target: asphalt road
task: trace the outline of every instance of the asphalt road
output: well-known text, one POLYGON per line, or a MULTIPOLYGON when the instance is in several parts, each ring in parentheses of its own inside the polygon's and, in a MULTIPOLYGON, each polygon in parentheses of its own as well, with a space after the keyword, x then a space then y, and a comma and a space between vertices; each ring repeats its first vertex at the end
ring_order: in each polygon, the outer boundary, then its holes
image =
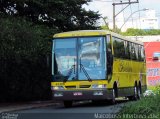
POLYGON ((58 105, 45 107, 33 109, 25 110, 18 111, 9 113, 11 116, 16 117, 18 117, 13 119, 111 119, 111 118, 116 116, 117 119, 117 117, 116 113, 120 111, 120 110, 126 103, 126 101, 125 100, 121 101, 123 100, 119 101, 118 102, 118 103, 114 105, 109 104, 104 102, 100 103, 96 103, 96 104, 89 102, 81 102, 73 104, 73 107, 69 108, 65 108, 62 103, 58 105))

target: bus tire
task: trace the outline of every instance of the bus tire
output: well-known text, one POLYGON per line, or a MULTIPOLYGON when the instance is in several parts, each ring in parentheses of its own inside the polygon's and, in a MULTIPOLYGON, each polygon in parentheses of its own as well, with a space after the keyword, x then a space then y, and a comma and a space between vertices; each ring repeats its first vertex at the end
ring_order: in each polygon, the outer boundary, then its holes
POLYGON ((111 102, 112 104, 116 104, 116 99, 115 101, 116 93, 115 88, 113 88, 112 91, 112 97, 111 102))
POLYGON ((133 100, 138 100, 138 88, 136 84, 134 87, 134 91, 133 100))
POLYGON ((141 97, 141 85, 139 85, 137 89, 138 89, 137 92, 137 99, 139 99, 140 101, 141 97))
POLYGON ((140 99, 140 91, 139 86, 136 85, 138 84, 135 84, 134 89, 134 94, 131 96, 127 96, 127 98, 131 101, 135 101, 139 99, 140 99))
POLYGON ((71 107, 72 107, 72 103, 74 102, 70 101, 64 101, 63 104, 64 102, 64 107, 68 108, 71 107))
POLYGON ((127 97, 131 102, 133 100, 133 96, 127 96, 127 97))

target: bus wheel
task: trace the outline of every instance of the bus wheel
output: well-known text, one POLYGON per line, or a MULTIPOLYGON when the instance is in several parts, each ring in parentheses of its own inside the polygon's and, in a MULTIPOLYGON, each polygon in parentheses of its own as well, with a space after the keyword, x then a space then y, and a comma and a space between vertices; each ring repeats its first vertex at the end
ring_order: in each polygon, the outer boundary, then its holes
POLYGON ((71 101, 65 101, 63 102, 65 107, 67 108, 72 107, 72 103, 74 102, 71 101))
POLYGON ((138 87, 137 90, 138 88, 137 93, 137 99, 141 99, 141 87, 139 85, 138 87))
POLYGON ((133 96, 127 96, 127 97, 131 102, 133 100, 133 96))
POLYGON ((112 91, 112 96, 111 103, 114 104, 116 103, 115 96, 115 92, 116 94, 115 89, 114 87, 112 91))
POLYGON ((137 100, 138 98, 138 90, 137 86, 134 86, 134 93, 133 100, 137 100))

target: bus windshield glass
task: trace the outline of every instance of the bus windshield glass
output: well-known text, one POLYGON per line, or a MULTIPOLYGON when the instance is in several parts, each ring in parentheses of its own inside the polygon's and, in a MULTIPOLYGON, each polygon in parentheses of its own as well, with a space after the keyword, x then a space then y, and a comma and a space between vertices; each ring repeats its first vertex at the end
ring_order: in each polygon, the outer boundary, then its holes
POLYGON ((52 60, 53 60, 54 66, 52 69, 54 70, 53 73, 54 81, 60 81, 64 80, 68 81, 81 80, 93 80, 106 79, 106 67, 105 63, 106 59, 105 44, 105 37, 81 37, 79 38, 68 38, 58 39, 54 39, 54 43, 52 55, 54 56, 52 60))

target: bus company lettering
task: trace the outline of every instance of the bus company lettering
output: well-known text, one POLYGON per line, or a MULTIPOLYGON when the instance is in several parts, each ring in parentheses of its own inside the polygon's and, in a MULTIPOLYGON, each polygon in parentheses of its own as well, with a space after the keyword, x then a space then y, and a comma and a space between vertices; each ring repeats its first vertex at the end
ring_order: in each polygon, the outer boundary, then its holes
POLYGON ((62 86, 64 84, 60 82, 61 83, 57 83, 54 85, 58 86, 62 86))
POLYGON ((121 61, 119 66, 119 70, 118 68, 119 72, 132 72, 132 68, 129 64, 128 62, 121 61))

